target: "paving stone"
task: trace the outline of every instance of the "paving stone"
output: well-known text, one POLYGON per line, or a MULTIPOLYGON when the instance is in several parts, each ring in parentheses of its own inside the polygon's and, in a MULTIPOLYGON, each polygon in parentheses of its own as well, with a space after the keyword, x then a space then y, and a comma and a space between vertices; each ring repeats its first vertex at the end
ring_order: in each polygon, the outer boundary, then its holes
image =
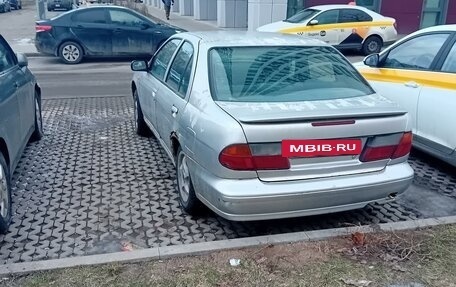
MULTIPOLYGON (((186 244, 251 236, 381 223, 414 219, 418 216, 400 204, 371 205, 361 210, 328 215, 293 219, 251 222, 232 222, 219 217, 209 210, 201 217, 191 217, 181 210, 175 189, 176 177, 172 163, 155 139, 138 137, 134 130, 132 97, 92 98, 43 100, 44 135, 42 141, 28 145, 13 176, 13 221, 9 233, 0 237, 0 262, 5 263, 40 260, 121 251, 125 244, 140 248, 186 244)), ((410 161, 416 172, 414 183, 434 190, 446 196, 456 197, 456 177, 446 170, 426 159, 413 155, 410 161)))

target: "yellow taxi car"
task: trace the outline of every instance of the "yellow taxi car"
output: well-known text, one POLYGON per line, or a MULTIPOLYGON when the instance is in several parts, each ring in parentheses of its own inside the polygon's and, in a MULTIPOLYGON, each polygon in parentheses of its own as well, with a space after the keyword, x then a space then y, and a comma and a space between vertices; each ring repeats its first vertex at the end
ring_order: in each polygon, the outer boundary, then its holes
POLYGON ((386 49, 379 54, 373 54, 366 57, 363 63, 354 64, 362 74, 380 94, 396 102, 408 111, 412 121, 412 129, 414 136, 413 146, 456 166, 456 104, 456 25, 443 25, 428 28, 412 33, 386 49))
POLYGON ((321 40, 340 49, 359 49, 366 55, 380 52, 383 46, 393 43, 397 39, 396 20, 393 18, 383 16, 368 9, 360 6, 346 5, 322 5, 311 7, 303 10, 288 19, 259 27, 256 31, 267 32, 275 32, 296 34, 321 40))

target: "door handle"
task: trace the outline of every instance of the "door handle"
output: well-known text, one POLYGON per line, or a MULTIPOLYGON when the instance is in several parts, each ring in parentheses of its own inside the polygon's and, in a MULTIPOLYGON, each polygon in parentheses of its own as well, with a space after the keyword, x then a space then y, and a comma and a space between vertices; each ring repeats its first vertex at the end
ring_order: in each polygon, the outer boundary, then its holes
POLYGON ((410 82, 406 82, 403 84, 407 87, 414 88, 418 88, 419 86, 416 82, 412 81, 408 81, 410 82))
POLYGON ((14 84, 13 85, 15 89, 18 89, 19 87, 19 83, 18 82, 14 82, 14 84))
POLYGON ((178 112, 178 108, 173 105, 171 109, 171 112, 174 118, 176 116, 178 112))
POLYGON ((116 30, 115 28, 113 32, 115 33, 119 33, 123 32, 123 30, 118 28, 116 30))

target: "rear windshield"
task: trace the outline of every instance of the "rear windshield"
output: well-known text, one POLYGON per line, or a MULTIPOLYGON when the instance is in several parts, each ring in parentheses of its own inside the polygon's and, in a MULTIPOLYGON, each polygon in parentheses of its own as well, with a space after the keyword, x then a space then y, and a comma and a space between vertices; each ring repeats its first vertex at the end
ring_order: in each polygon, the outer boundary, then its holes
POLYGON ((294 15, 284 20, 285 22, 296 23, 300 23, 309 19, 313 16, 317 14, 321 10, 311 9, 305 9, 300 11, 294 15))
POLYGON ((222 47, 212 48, 209 52, 209 72, 212 97, 217 101, 246 102, 286 102, 339 99, 363 96, 375 93, 372 89, 349 62, 332 47, 305 47, 287 46, 271 47, 222 47))

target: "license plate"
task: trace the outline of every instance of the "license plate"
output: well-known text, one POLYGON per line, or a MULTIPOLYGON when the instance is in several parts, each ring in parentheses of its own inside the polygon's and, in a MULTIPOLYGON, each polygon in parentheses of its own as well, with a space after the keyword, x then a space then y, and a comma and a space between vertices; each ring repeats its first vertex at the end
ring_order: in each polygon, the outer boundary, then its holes
POLYGON ((360 139, 350 139, 344 140, 282 140, 282 157, 315 157, 330 156, 353 155, 360 155, 362 148, 362 143, 360 139))
POLYGON ((60 4, 55 4, 55 7, 60 7, 60 4))

